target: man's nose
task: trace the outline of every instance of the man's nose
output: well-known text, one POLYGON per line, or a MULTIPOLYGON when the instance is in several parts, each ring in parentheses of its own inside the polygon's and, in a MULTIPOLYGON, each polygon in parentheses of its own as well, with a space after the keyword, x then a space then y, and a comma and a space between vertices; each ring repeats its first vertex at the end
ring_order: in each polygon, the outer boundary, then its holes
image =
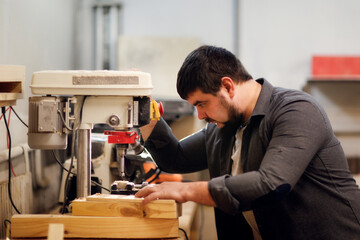
POLYGON ((199 107, 195 108, 197 109, 198 117, 200 120, 205 119, 207 116, 204 111, 203 112, 200 108, 199 110, 199 107))

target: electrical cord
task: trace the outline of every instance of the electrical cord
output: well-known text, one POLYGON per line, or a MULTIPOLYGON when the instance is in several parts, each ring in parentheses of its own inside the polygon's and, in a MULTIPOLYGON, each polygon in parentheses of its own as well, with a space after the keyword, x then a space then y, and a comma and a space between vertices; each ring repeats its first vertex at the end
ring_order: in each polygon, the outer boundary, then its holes
POLYGON ((146 148, 144 148, 144 150, 148 155, 150 159, 151 159, 154 164, 156 168, 155 170, 156 174, 154 178, 153 179, 149 181, 149 184, 153 182, 158 178, 161 173, 161 170, 157 165, 155 161, 152 157, 152 156, 146 148))
POLYGON ((58 108, 57 112, 61 119, 63 124, 67 130, 72 131, 72 129, 67 125, 63 116, 62 115, 60 110, 58 108))
POLYGON ((24 125, 28 128, 28 125, 21 119, 12 106, 10 106, 11 109, 17 117, 23 124, 24 125))
POLYGON ((12 199, 11 190, 11 137, 10 132, 5 115, 6 109, 5 111, 5 107, 2 107, 2 113, 4 118, 4 122, 6 127, 9 139, 9 148, 8 165, 8 192, 10 201, 13 207, 19 215, 20 214, 21 214, 19 210, 16 207, 12 199))
MULTIPOLYGON (((63 206, 61 212, 63 215, 65 212, 67 201, 67 197, 69 181, 71 171, 68 171, 67 174, 65 182, 64 197, 64 201, 63 206)), ((72 134, 72 141, 71 154, 71 158, 69 170, 73 168, 74 154, 75 142, 75 137, 77 130, 76 128, 75 132, 73 129, 72 134)))
MULTIPOLYGON (((75 152, 75 136, 77 132, 78 128, 78 126, 76 126, 76 122, 75 122, 72 129, 72 138, 71 155, 71 159, 69 169, 71 169, 73 168, 73 164, 75 152)), ((68 171, 65 182, 64 199, 63 207, 62 208, 61 213, 64 214, 65 212, 67 201, 67 196, 69 185, 69 180, 71 171, 68 171)), ((80 125, 82 118, 82 113, 84 104, 87 97, 88 96, 84 96, 81 102, 80 110, 75 108, 75 111, 79 111, 80 118, 78 120, 78 125, 80 125)))
POLYGON ((187 234, 185 230, 181 228, 178 229, 183 232, 186 240, 188 240, 188 238, 187 234))
MULTIPOLYGON (((24 126, 28 128, 28 126, 20 117, 12 106, 11 106, 7 108, 6 111, 10 109, 12 110, 18 119, 24 126)), ((15 176, 16 176, 14 171, 12 167, 12 171, 14 175, 15 176)), ((0 118, 1 120, 2 115, 0 118)))
MULTIPOLYGON (((63 170, 67 172, 70 172, 70 175, 71 174, 76 176, 76 173, 71 172, 60 162, 57 156, 56 155, 54 150, 52 150, 52 152, 56 162, 60 165, 63 170)), ((95 181, 91 180, 92 183, 96 185, 109 192, 111 191, 107 188, 103 186, 95 181)))
POLYGON ((11 233, 11 226, 10 228, 11 224, 11 221, 7 219, 6 220, 5 218, 4 223, 6 234, 6 239, 10 239, 11 233))
MULTIPOLYGON (((64 213, 65 206, 67 198, 66 194, 67 192, 68 179, 71 172, 66 169, 68 172, 68 173, 65 185, 64 204, 64 205, 62 209, 62 213, 64 213)), ((28 125, 23 121, 12 107, 10 107, 13 111, 19 120, 28 128, 28 125)), ((9 186, 9 196, 11 202, 16 211, 20 214, 13 202, 11 196, 10 187, 12 186, 9 186)), ((5 107, 2 107, 3 116, 8 130, 7 122, 6 121, 5 114, 5 107)), ((72 169, 73 163, 73 155, 74 144, 72 147, 71 167, 72 169)), ((59 113, 60 116, 66 128, 69 129, 68 126, 66 126, 65 122, 61 114, 59 113)), ((10 152, 11 147, 9 147, 9 164, 11 164, 10 157, 10 152)), ((55 160, 59 163, 61 164, 61 163, 55 156, 55 160)), ((11 181, 10 180, 11 176, 9 173, 9 185, 11 181)), ((9 130, 8 133, 11 144, 11 142, 9 130)), ((73 139, 73 144, 74 142, 74 138, 73 139)), ((9 109, 8 107, 7 111, 9 109)), ((10 170, 10 165, 9 168, 10 170)), ((70 130, 72 130, 71 128, 70 130)), ((74 134, 72 135, 74 136, 74 134)))
POLYGON ((155 171, 156 173, 156 174, 154 178, 148 182, 149 184, 154 182, 159 176, 161 174, 161 170, 158 168, 157 167, 155 171))
MULTIPOLYGON (((56 155, 54 149, 52 152, 55 160, 62 168, 64 170, 70 174, 76 175, 76 174, 71 172, 62 165, 64 164, 61 163, 56 155)), ((61 120, 66 128, 67 129, 70 131, 73 131, 73 129, 72 129, 66 124, 64 119, 59 109, 58 111, 57 111, 61 119, 61 120)), ((15 114, 20 121, 28 128, 28 125, 23 121, 12 107, 11 105, 10 107, 11 109, 15 114)), ((91 180, 92 183, 96 185, 109 192, 111 191, 107 188, 103 186, 95 181, 91 180)), ((74 149, 74 145, 72 145, 72 149, 74 149)), ((73 165, 73 163, 72 162, 71 165, 71 169, 73 165)), ((5 119, 5 115, 3 113, 4 117, 5 119)), ((81 111, 83 106, 82 104, 81 111)), ((74 140, 73 138, 73 142, 75 142, 74 140)), ((10 108, 6 109, 7 110, 10 108)), ((0 118, 1 120, 1 116, 0 118)), ((67 183, 66 184, 67 186, 67 183)))
MULTIPOLYGON (((11 108, 9 107, 7 108, 6 108, 5 112, 6 112, 11 108)), ((2 117, 5 117, 5 115, 1 115, 0 118, 1 121, 2 117)))
MULTIPOLYGON (((7 109, 9 112, 7 122, 8 128, 10 128, 11 113, 11 109, 9 106, 7 109)), ((9 137, 7 133, 7 146, 9 149, 9 137)), ((12 171, 14 175, 15 178, 16 176, 14 172, 15 171, 12 171)), ((5 119, 5 114, 4 117, 5 119)), ((12 169, 12 164, 11 167, 12 169)))
MULTIPOLYGON (((10 118, 11 110, 10 108, 12 107, 7 107, 5 111, 6 112, 10 109, 9 113, 8 122, 8 128, 10 125, 10 118)), ((11 170, 13 174, 15 178, 16 176, 15 172, 12 165, 12 164, 10 165, 11 169, 11 170)), ((7 146, 9 149, 9 144, 8 135, 7 133, 7 139, 6 137, 7 141, 7 146)), ((0 117, 0 121, 1 120, 3 116, 5 119, 5 115, 1 115, 0 117)))

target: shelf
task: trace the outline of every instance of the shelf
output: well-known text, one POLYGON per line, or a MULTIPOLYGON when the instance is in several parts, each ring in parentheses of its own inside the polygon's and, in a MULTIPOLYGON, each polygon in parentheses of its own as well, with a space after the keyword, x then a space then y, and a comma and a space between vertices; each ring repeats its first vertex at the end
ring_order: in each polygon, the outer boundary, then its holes
POLYGON ((333 78, 335 79, 328 78, 330 79, 322 79, 324 78, 318 79, 317 78, 309 79, 307 81, 307 83, 360 83, 360 76, 359 78, 349 79, 333 78))
POLYGON ((302 90, 306 92, 311 93, 311 89, 316 88, 328 88, 328 90, 326 91, 333 92, 329 89, 334 89, 335 85, 337 90, 340 90, 337 88, 341 87, 341 89, 353 89, 349 91, 356 91, 358 93, 359 88, 360 78, 348 78, 344 79, 338 78, 311 78, 307 80, 305 85, 303 86, 302 90))
POLYGON ((23 66, 7 65, 0 65, 0 105, 1 107, 6 106, 11 106, 16 104, 16 100, 20 98, 22 98, 23 89, 23 85, 25 80, 25 67, 23 66))

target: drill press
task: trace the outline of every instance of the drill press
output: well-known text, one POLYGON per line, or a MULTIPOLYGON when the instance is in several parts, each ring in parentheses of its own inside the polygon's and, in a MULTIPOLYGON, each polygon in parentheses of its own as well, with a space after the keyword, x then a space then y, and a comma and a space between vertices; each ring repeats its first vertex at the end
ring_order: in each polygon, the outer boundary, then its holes
MULTIPOLYGON (((66 149, 68 136, 70 132, 78 131, 77 147, 77 197, 85 197, 90 195, 91 179, 91 130, 95 124, 108 124, 113 130, 104 132, 108 137, 108 141, 116 145, 118 165, 120 180, 125 180, 124 157, 128 148, 132 147, 138 154, 141 150, 140 139, 136 128, 140 127, 149 123, 152 115, 156 112, 155 117, 159 118, 159 111, 157 103, 150 100, 150 96, 152 87, 150 74, 137 71, 42 71, 33 73, 31 88, 33 94, 40 95, 29 98, 29 122, 28 143, 31 148, 40 149, 66 149), (70 105, 74 105, 74 111, 71 110, 70 105)), ((120 186, 124 182, 116 182, 116 188, 120 186)), ((125 184, 125 189, 130 190, 129 186, 125 184)))

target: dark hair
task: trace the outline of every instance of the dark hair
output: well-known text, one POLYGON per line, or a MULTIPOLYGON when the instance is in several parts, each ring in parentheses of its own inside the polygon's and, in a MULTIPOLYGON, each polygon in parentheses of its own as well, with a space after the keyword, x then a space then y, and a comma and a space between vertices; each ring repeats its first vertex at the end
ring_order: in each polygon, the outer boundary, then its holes
POLYGON ((187 99, 189 94, 199 88, 203 92, 215 95, 219 91, 221 84, 221 77, 231 77, 234 82, 246 81, 252 79, 252 77, 246 70, 237 57, 226 49, 213 46, 204 45, 191 52, 186 58, 178 73, 177 80, 177 91, 181 98, 187 99))

